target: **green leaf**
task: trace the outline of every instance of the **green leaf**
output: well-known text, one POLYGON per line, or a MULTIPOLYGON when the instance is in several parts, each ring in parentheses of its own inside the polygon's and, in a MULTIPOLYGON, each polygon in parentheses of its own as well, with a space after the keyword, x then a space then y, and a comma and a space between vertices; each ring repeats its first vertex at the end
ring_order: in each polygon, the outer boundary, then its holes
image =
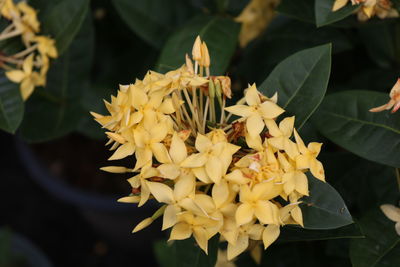
POLYGON ((332 10, 333 5, 335 1, 336 0, 316 0, 315 3, 315 9, 316 25, 319 27, 327 25, 336 22, 345 18, 353 13, 358 7, 358 5, 351 5, 350 0, 349 2, 346 6, 334 12, 332 10))
POLYGON ((219 239, 218 235, 211 238, 208 242, 208 256, 198 247, 193 238, 188 239, 184 240, 175 241, 174 240, 172 244, 165 241, 160 241, 155 244, 155 251, 159 264, 163 267, 214 267, 217 259, 217 255, 219 239))
POLYGON ((243 52, 243 56, 237 71, 241 76, 244 75, 246 81, 254 81, 258 84, 264 80, 267 74, 269 74, 277 64, 289 56, 295 53, 308 48, 321 45, 328 43, 332 43, 332 54, 344 52, 352 49, 353 47, 351 40, 345 30, 331 27, 316 28, 315 25, 281 17, 279 17, 270 25, 265 33, 259 39, 254 41, 251 45, 247 46, 243 52), (257 61, 257 68, 254 68, 254 61, 257 61))
POLYGON ((11 83, 5 75, 3 69, 0 72, 0 129, 4 130, 10 133, 15 133, 21 122, 24 114, 24 105, 19 88, 19 84, 11 83))
POLYGON ((129 27, 133 31, 148 43, 157 48, 161 48, 171 31, 189 18, 192 14, 188 1, 182 0, 171 0, 167 1, 161 0, 142 0, 138 1, 124 0, 112 0, 113 4, 118 12, 129 27))
POLYGON ((90 72, 92 63, 92 55, 94 43, 93 34, 93 26, 90 16, 87 17, 80 32, 65 54, 61 57, 54 61, 50 68, 47 78, 47 84, 45 88, 37 88, 31 98, 28 99, 26 107, 27 111, 21 126, 21 134, 24 140, 28 142, 41 142, 60 137, 76 129, 84 113, 80 100, 82 94, 89 85, 90 72))
POLYGON ((330 75, 331 63, 331 44, 324 45, 301 51, 289 57, 280 63, 272 72, 259 88, 262 92, 268 96, 272 96, 276 92, 278 92, 278 104, 286 110, 287 114, 296 116, 296 127, 300 128, 307 120, 317 108, 321 102, 325 94, 330 75))
POLYGON ((278 240, 279 242, 296 241, 303 241, 322 240, 326 240, 346 238, 363 238, 364 236, 360 229, 359 225, 355 223, 335 229, 331 230, 316 230, 304 229, 300 227, 288 226, 283 227, 281 231, 281 235, 280 235, 278 240))
POLYGON ((370 58, 379 66, 383 68, 392 68, 400 63, 400 37, 399 39, 400 31, 400 23, 396 20, 392 21, 374 21, 370 23, 363 24, 359 29, 362 44, 364 45, 367 51, 370 58))
POLYGON ((354 222, 343 200, 337 191, 332 186, 317 179, 308 174, 309 188, 310 196, 301 199, 302 202, 301 207, 303 215, 304 225, 304 229, 314 229, 316 230, 333 229, 345 226, 354 222))
POLYGON ((210 69, 212 75, 220 75, 224 74, 232 57, 236 47, 239 30, 239 25, 229 18, 201 15, 196 17, 189 22, 170 36, 163 49, 157 64, 159 71, 165 71, 180 67, 185 63, 185 54, 187 53, 191 56, 192 46, 198 34, 207 44, 211 59, 211 64, 210 69))
POLYGON ((63 54, 69 46, 78 32, 84 20, 89 9, 89 0, 54 0, 50 1, 46 0, 30 0, 31 4, 37 9, 39 9, 39 18, 41 22, 41 30, 44 34, 49 35, 56 40, 56 44, 59 55, 63 54))
POLYGON ((366 237, 365 239, 356 239, 351 242, 350 251, 350 256, 353 267, 389 267, 400 266, 400 237, 395 230, 395 223, 387 218, 380 209, 375 209, 362 218, 360 222, 361 227, 366 237))
POLYGON ((371 113, 368 109, 385 104, 389 99, 388 95, 383 93, 368 91, 355 90, 353 91, 345 91, 327 96, 313 119, 313 121, 319 131, 325 136, 338 145, 366 159, 395 167, 400 167, 400 114, 390 114, 388 110, 378 113, 371 113))
POLYGON ((281 0, 281 2, 277 8, 278 12, 293 18, 307 22, 314 23, 315 23, 314 4, 314 0, 295 0, 297 1, 289 0, 281 0))

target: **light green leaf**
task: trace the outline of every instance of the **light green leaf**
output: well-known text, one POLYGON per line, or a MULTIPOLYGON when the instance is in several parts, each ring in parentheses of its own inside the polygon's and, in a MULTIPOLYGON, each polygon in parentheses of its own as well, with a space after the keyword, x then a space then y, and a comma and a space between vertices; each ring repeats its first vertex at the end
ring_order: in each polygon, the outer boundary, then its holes
POLYGON ((19 88, 19 84, 13 83, 9 81, 5 75, 3 69, 0 72, 0 129, 4 130, 10 133, 15 133, 21 122, 24 114, 24 105, 19 88))
POLYGON ((337 191, 332 186, 317 179, 308 174, 310 197, 303 197, 301 207, 303 215, 304 225, 304 229, 313 229, 317 230, 334 229, 348 225, 354 222, 343 200, 337 191))
POLYGON ((159 71, 167 71, 179 67, 185 63, 185 54, 187 53, 191 56, 192 46, 198 34, 207 44, 211 59, 211 64, 210 69, 212 75, 220 75, 224 74, 232 57, 236 47, 239 30, 239 25, 229 18, 201 15, 196 17, 189 22, 170 36, 163 49, 157 64, 159 71))
POLYGON ((45 35, 49 35, 56 40, 56 44, 59 55, 63 54, 69 46, 78 32, 84 20, 89 9, 89 0, 31 0, 30 2, 32 6, 39 10, 39 16, 41 23, 41 30, 45 35))
POLYGON ((358 5, 351 5, 351 1, 344 7, 334 12, 332 10, 333 5, 335 1, 336 0, 316 0, 315 3, 315 9, 316 25, 319 27, 327 25, 336 22, 345 18, 353 13, 358 7, 358 5))
POLYGON ((366 237, 365 239, 358 239, 352 240, 350 248, 350 256, 353 267, 389 267, 400 266, 400 237, 395 230, 395 223, 387 218, 380 209, 376 208, 361 219, 360 225, 366 237))
POLYGON ((163 0, 141 0, 137 1, 125 0, 112 0, 113 4, 118 12, 129 27, 133 31, 148 43, 157 48, 161 48, 171 31, 189 18, 192 14, 188 1, 182 0, 171 0, 167 1, 163 0))
POLYGON ((355 90, 353 91, 345 91, 327 96, 313 118, 313 121, 319 131, 325 136, 338 145, 366 159, 391 166, 396 167, 400 167, 400 113, 392 114, 388 111, 384 111, 379 113, 370 113, 369 109, 385 104, 389 100, 389 96, 383 93, 368 91, 355 90))
POLYGON ((286 114, 296 116, 296 127, 300 128, 307 120, 317 108, 321 102, 325 94, 330 75, 331 63, 331 45, 329 44, 301 51, 289 57, 276 66, 267 79, 263 82, 259 88, 262 92, 268 96, 272 96, 276 92, 278 92, 278 104, 286 110, 286 114))
POLYGON ((28 99, 26 107, 27 111, 21 126, 21 134, 24 140, 30 142, 41 142, 60 137, 76 129, 81 118, 85 115, 81 105, 80 99, 82 94, 89 85, 90 73, 92 62, 92 56, 94 41, 92 19, 88 15, 80 32, 65 54, 51 64, 47 79, 47 84, 45 88, 36 88, 34 93, 30 99, 28 99))

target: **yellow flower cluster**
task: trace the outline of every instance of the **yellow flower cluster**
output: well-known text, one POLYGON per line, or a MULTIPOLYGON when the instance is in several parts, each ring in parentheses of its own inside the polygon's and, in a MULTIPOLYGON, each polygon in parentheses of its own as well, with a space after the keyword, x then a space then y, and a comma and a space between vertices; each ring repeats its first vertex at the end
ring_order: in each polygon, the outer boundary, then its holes
POLYGON ((239 16, 235 18, 236 21, 242 23, 242 25, 239 37, 239 42, 241 47, 245 47, 248 43, 259 36, 266 28, 275 16, 276 13, 275 8, 280 2, 280 0, 251 0, 247 6, 243 10, 239 16))
POLYGON ((294 128, 295 117, 284 118, 277 124, 277 118, 285 111, 276 104, 277 96, 269 98, 261 94, 254 85, 248 87, 244 96, 235 106, 225 107, 226 101, 231 95, 229 76, 208 76, 210 60, 206 44, 198 37, 193 48, 194 64, 186 54, 186 65, 165 74, 149 71, 142 80, 136 80, 134 84, 120 86, 117 96, 105 103, 110 115, 102 115, 92 112, 95 120, 108 130, 109 145, 114 152, 110 160, 121 159, 134 154, 136 158, 135 166, 126 167, 114 166, 102 167, 104 171, 115 173, 136 173, 128 181, 132 187, 132 194, 119 200, 123 202, 144 204, 152 197, 164 205, 153 216, 140 222, 132 232, 138 231, 151 224, 156 218, 163 216, 162 231, 171 228, 170 240, 183 240, 193 235, 199 246, 207 253, 208 240, 216 234, 228 242, 227 255, 229 261, 247 249, 251 240, 262 241, 265 249, 278 238, 281 226, 289 224, 303 225, 302 211, 299 206, 301 197, 308 195, 308 181, 305 173, 309 171, 317 178, 324 181, 323 165, 316 159, 321 149, 321 143, 310 143, 307 147, 294 128), (234 121, 232 115, 238 116, 234 121))
POLYGON ((389 0, 336 0, 332 8, 332 11, 336 11, 342 8, 347 5, 349 1, 351 1, 352 5, 360 5, 360 8, 356 11, 359 21, 365 21, 375 16, 379 17, 380 19, 389 18, 394 18, 399 16, 399 14, 393 6, 392 2, 389 0))
POLYGON ((37 18, 37 12, 23 0, 14 5, 13 0, 0 0, 0 15, 11 23, 0 33, 0 41, 3 41, 20 36, 24 46, 23 50, 12 55, 0 54, 0 63, 2 68, 6 70, 6 75, 9 80, 16 83, 20 83, 20 89, 22 97, 25 100, 32 94, 35 86, 46 86, 46 77, 49 67, 49 58, 56 58, 58 55, 54 40, 48 37, 41 35, 37 35, 40 31, 40 24, 37 18))

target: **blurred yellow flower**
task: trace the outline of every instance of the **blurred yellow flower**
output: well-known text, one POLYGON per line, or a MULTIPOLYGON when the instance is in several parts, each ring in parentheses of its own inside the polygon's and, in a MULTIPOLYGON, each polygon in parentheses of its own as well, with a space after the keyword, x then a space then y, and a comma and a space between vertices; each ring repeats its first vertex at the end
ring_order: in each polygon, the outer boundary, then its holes
POLYGON ((380 112, 384 110, 387 110, 392 109, 392 113, 396 112, 400 107, 400 79, 398 79, 396 83, 391 90, 389 96, 390 94, 390 98, 389 102, 381 106, 373 108, 368 111, 372 112, 380 112))

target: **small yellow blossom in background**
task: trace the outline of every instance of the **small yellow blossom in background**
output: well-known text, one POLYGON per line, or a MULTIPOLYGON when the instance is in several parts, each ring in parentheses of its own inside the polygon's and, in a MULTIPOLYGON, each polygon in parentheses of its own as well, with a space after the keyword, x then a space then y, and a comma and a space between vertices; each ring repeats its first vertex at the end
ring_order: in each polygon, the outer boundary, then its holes
POLYGON ((398 12, 393 6, 392 2, 389 0, 336 0, 333 5, 332 11, 336 11, 344 7, 350 2, 354 5, 360 5, 360 8, 356 10, 357 16, 360 21, 365 21, 375 16, 379 17, 380 19, 389 18, 394 18, 399 16, 398 12))
POLYGON ((400 79, 398 79, 396 83, 391 90, 389 96, 390 94, 390 98, 389 102, 381 106, 373 108, 368 111, 372 112, 380 112, 386 110, 392 109, 391 113, 395 113, 400 107, 400 79))
POLYGON ((380 208, 387 218, 395 222, 395 229, 398 235, 400 236, 400 208, 393 205, 387 204, 383 204, 385 205, 381 205, 380 208))
POLYGON ((45 86, 47 73, 49 68, 49 58, 58 58, 58 53, 55 44, 55 40, 45 36, 37 35, 40 31, 40 23, 37 18, 37 12, 23 0, 14 5, 13 0, 4 0, 0 2, 0 15, 11 23, 0 33, 0 41, 16 38, 20 37, 25 48, 21 51, 12 55, 0 55, 0 59, 1 67, 6 70, 5 74, 8 79, 15 83, 20 83, 20 89, 23 100, 27 100, 37 86, 45 86))
POLYGON ((251 0, 249 4, 247 5, 239 16, 235 18, 236 21, 242 23, 242 25, 239 37, 239 42, 241 47, 245 47, 248 43, 259 36, 266 28, 275 16, 275 7, 279 4, 280 0, 251 0))
POLYGON ((171 229, 169 240, 182 240, 193 236, 200 248, 207 253, 209 239, 218 234, 228 243, 226 252, 219 252, 218 266, 233 266, 230 261, 245 251, 250 249, 255 259, 260 260, 260 243, 266 249, 279 238, 281 227, 290 224, 303 226, 303 218, 300 206, 302 196, 309 196, 307 172, 324 181, 325 177, 322 164, 317 158, 322 144, 313 142, 306 146, 295 129, 295 117, 276 119, 286 111, 277 105, 277 95, 269 98, 260 93, 255 84, 248 86, 244 95, 235 105, 226 107, 226 100, 231 98, 230 78, 226 76, 211 76, 209 67, 212 62, 206 44, 197 36, 192 51, 192 59, 187 55, 183 66, 164 74, 149 71, 142 80, 137 79, 134 83, 120 86, 116 96, 111 96, 111 102, 104 101, 110 115, 103 115, 92 112, 93 118, 107 130, 108 143, 113 153, 109 160, 116 160, 128 157, 136 157, 136 162, 129 167, 115 166, 102 167, 104 171, 116 173, 137 173, 127 180, 132 188, 132 193, 118 201, 126 203, 137 203, 140 207, 152 198, 164 205, 150 218, 146 218, 133 229, 134 233, 148 226, 159 217, 163 217, 162 230, 171 229), (231 120, 233 114, 239 117, 231 120))

